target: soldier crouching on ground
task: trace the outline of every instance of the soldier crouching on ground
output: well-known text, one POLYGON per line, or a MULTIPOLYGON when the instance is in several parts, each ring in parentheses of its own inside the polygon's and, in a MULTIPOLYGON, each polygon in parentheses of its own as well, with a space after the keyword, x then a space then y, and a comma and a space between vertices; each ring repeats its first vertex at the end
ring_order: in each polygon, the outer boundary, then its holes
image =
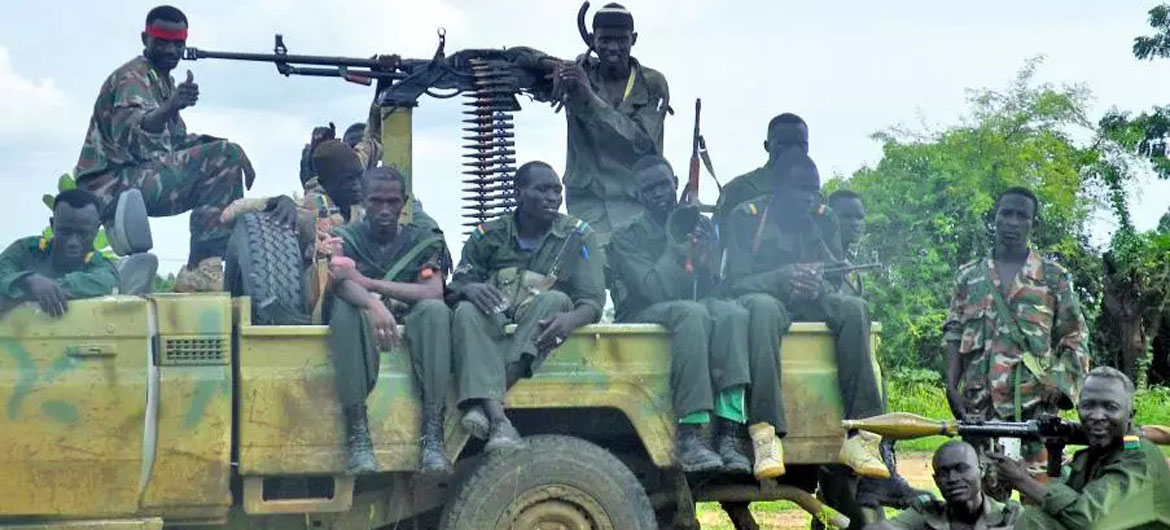
POLYGON ((1020 505, 1013 500, 1003 504, 983 493, 981 486, 981 468, 978 456, 974 447, 963 441, 950 441, 938 448, 932 460, 934 482, 945 500, 940 502, 926 497, 891 520, 868 525, 865 530, 934 530, 938 529, 971 530, 1007 530, 1013 528, 1020 514, 1020 505))
MULTIPOLYGON (((871 360, 871 341, 868 309, 863 299, 837 294, 835 286, 822 275, 824 264, 838 262, 842 253, 837 226, 830 216, 817 209, 820 180, 815 164, 802 152, 789 152, 771 166, 782 173, 774 177, 775 191, 737 206, 732 212, 723 231, 727 239, 725 280, 726 288, 733 295, 764 293, 778 300, 793 319, 826 322, 834 336, 840 389, 845 419, 864 418, 883 413, 885 408, 871 360)), ((841 448, 840 461, 864 477, 885 478, 891 476, 878 455, 879 436, 857 431, 850 434, 841 448)))
POLYGON ((1078 397, 1077 413, 1089 446, 1073 455, 1070 473, 1062 480, 1054 479, 1046 484, 1036 480, 1023 462, 1011 459, 1000 453, 987 453, 996 461, 998 476, 1036 504, 1026 507, 1016 528, 1020 530, 1145 529, 1170 529, 1170 469, 1158 447, 1138 435, 1134 423, 1134 385, 1124 374, 1113 368, 1099 367, 1088 373, 1078 397))
POLYGON ((754 470, 740 448, 750 418, 756 448, 754 474, 761 479, 777 477, 785 472, 777 430, 782 437, 785 429, 779 382, 779 331, 787 323, 777 309, 770 319, 750 312, 751 305, 710 297, 718 276, 720 250, 713 223, 694 209, 679 205, 676 199, 678 180, 666 159, 651 154, 634 165, 639 199, 646 211, 613 233, 607 252, 607 273, 618 321, 659 323, 671 331, 671 389, 678 422, 675 446, 679 465, 685 472, 706 471, 722 467, 723 471, 746 474, 754 470), (709 423, 713 412, 716 423, 715 454, 702 437, 702 425, 709 423), (681 222, 690 226, 675 230, 670 221, 685 217, 695 220, 681 222), (692 233, 698 236, 698 256, 693 256, 692 233), (686 270, 689 255, 693 271, 686 270))
POLYGON ((99 252, 94 252, 94 241, 100 226, 98 200, 86 191, 74 189, 62 192, 54 199, 53 214, 50 220, 52 237, 34 236, 22 238, 9 245, 0 256, 0 312, 26 301, 36 301, 43 311, 53 317, 62 317, 67 310, 68 300, 100 296, 110 294, 119 282, 114 265, 99 252))
POLYGON ((450 289, 457 301, 453 317, 452 346, 460 407, 466 411, 461 422, 474 436, 488 440, 484 450, 517 449, 526 446, 504 412, 503 399, 507 389, 521 377, 530 377, 550 351, 560 345, 577 327, 598 321, 605 298, 603 271, 594 234, 588 224, 573 217, 558 213, 563 189, 556 172, 544 162, 528 162, 515 172, 516 211, 478 226, 465 244, 450 289), (514 322, 515 332, 508 336, 503 327, 514 322))
POLYGON ((334 298, 329 323, 330 328, 329 345, 336 371, 338 396, 343 408, 349 454, 348 469, 351 474, 370 473, 377 469, 367 425, 366 399, 378 381, 379 352, 389 349, 398 338, 397 321, 402 320, 414 370, 422 390, 422 418, 420 444, 420 470, 425 473, 446 473, 452 468, 443 451, 443 408, 450 369, 450 310, 443 301, 446 248, 441 235, 418 227, 399 224, 399 216, 406 199, 402 175, 390 168, 373 168, 363 174, 362 202, 366 213, 363 221, 338 227, 334 232, 342 241, 342 254, 353 261, 352 265, 336 260, 330 269, 334 298))
POLYGON ((219 220, 223 208, 243 194, 243 185, 250 188, 255 175, 249 160, 238 145, 223 139, 188 133, 179 112, 198 101, 199 91, 189 70, 186 80, 176 86, 170 74, 181 58, 187 35, 187 19, 181 11, 171 6, 159 6, 149 11, 141 37, 144 47, 143 54, 120 67, 106 79, 97 98, 87 134, 75 171, 78 187, 94 193, 99 199, 101 217, 108 226, 113 218, 116 200, 122 191, 132 188, 141 189, 150 216, 170 216, 190 211, 190 251, 188 261, 176 278, 175 291, 218 291, 223 289, 222 261, 231 230, 219 220))

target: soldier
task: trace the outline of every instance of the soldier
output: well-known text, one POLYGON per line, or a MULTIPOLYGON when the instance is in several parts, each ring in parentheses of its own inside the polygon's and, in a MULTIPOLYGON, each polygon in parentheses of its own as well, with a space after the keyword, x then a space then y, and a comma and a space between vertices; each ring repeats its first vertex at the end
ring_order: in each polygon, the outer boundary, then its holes
POLYGON ((719 269, 719 249, 712 223, 692 208, 678 205, 675 197, 678 181, 669 163, 658 155, 648 155, 634 165, 640 202, 647 209, 614 233, 607 251, 607 278, 614 299, 617 321, 659 323, 671 329, 671 387, 678 423, 676 443, 677 460, 684 472, 705 471, 721 466, 725 472, 752 473, 762 480, 785 473, 779 439, 786 431, 780 387, 778 336, 787 322, 776 303, 770 313, 750 314, 750 309, 767 304, 766 295, 752 293, 741 303, 710 298, 719 269), (749 418, 756 454, 755 468, 739 450, 749 418), (701 434, 701 426, 709 422, 714 412, 717 455, 711 451, 701 434), (668 220, 694 219, 682 222, 681 234, 668 229, 668 220), (697 234, 700 256, 692 256, 692 233, 697 234), (692 273, 686 271, 688 255, 692 260, 692 273), (745 401, 746 388, 750 388, 750 400, 745 401))
MULTIPOLYGON (((765 293, 778 300, 794 320, 825 321, 834 335, 839 381, 845 418, 863 418, 883 413, 884 406, 871 360, 870 324, 867 305, 862 299, 838 294, 835 286, 822 275, 824 264, 838 262, 843 253, 836 224, 830 216, 816 206, 820 190, 820 180, 815 164, 803 152, 788 152, 769 167, 780 173, 772 178, 777 187, 773 193, 740 204, 732 212, 723 231, 727 239, 724 287, 733 295, 765 293)), ((840 461, 864 477, 888 478, 889 471, 878 456, 879 437, 869 433, 851 433, 841 448, 840 461)))
POLYGON ((1019 518, 1020 506, 1015 502, 1001 503, 984 494, 981 488, 980 467, 978 455, 974 447, 962 441, 950 441, 943 445, 935 452, 932 462, 935 483, 943 497, 942 502, 927 497, 916 505, 900 513, 895 519, 868 525, 866 530, 939 530, 943 529, 966 530, 984 529, 989 530, 1010 530, 1019 518))
MULTIPOLYGON (((864 232, 866 210, 861 198, 857 193, 850 190, 838 190, 829 195, 827 203, 840 229, 841 244, 844 251, 846 260, 856 264, 857 260, 858 244, 864 232)), ((854 271, 846 276, 842 284, 841 294, 864 298, 864 284, 860 272, 854 271)))
POLYGON ((393 168, 375 168, 365 172, 363 178, 362 201, 366 214, 362 221, 341 226, 334 231, 341 240, 344 255, 355 262, 356 267, 335 263, 330 269, 334 298, 330 319, 329 345, 337 376, 338 395, 345 416, 349 474, 373 473, 377 467, 367 426, 366 398, 377 382, 380 351, 387 350, 398 337, 397 323, 402 320, 414 370, 422 391, 422 409, 420 447, 420 471, 427 473, 445 473, 452 469, 443 451, 443 408, 450 369, 450 311, 443 301, 445 245, 440 234, 410 225, 399 226, 399 216, 406 199, 402 176, 393 168))
POLYGON ((550 73, 554 82, 551 89, 538 90, 538 97, 562 101, 566 108, 568 148, 564 181, 566 188, 566 205, 569 213, 589 223, 601 245, 607 243, 611 232, 622 222, 644 210, 638 202, 633 165, 646 154, 662 155, 664 118, 669 108, 669 91, 667 82, 659 72, 644 66, 629 54, 637 39, 632 14, 620 4, 608 3, 594 14, 591 49, 596 51, 598 58, 584 57, 575 62, 560 61, 534 50, 526 50, 517 59, 550 73))
POLYGON ((181 11, 171 6, 159 6, 149 11, 141 38, 145 48, 142 55, 120 67, 106 79, 97 98, 88 131, 75 172, 79 187, 95 194, 101 205, 101 216, 108 226, 113 218, 117 196, 128 188, 141 188, 150 216, 168 216, 190 211, 190 251, 188 261, 176 278, 175 291, 217 291, 223 288, 222 260, 231 230, 220 221, 221 209, 244 194, 241 182, 250 189, 255 175, 250 162, 238 144, 205 135, 188 134, 180 112, 198 101, 199 91, 190 72, 184 82, 176 86, 170 74, 182 55, 187 33, 187 19, 181 11))
MULTIPOLYGON (((963 265, 957 277, 947 320, 943 327, 947 358, 946 384, 948 401, 954 416, 974 421, 989 419, 1024 421, 1072 407, 1089 364, 1087 328, 1066 269, 1030 249, 1030 236, 1040 206, 1034 194, 1025 188, 1009 188, 997 197, 994 223, 995 243, 991 256, 963 265)), ((1043 480, 1047 455, 1041 443, 1028 443, 1023 446, 1023 455, 1032 465, 1034 475, 1043 480)))
POLYGON ((1044 484, 1034 478, 1024 463, 997 453, 988 453, 996 461, 998 475, 1036 503, 1025 508, 1017 529, 1069 530, 1095 528, 1123 529, 1144 528, 1170 528, 1170 469, 1157 446, 1137 435, 1134 424, 1133 383, 1120 371, 1107 367, 1097 367, 1087 375, 1078 398, 1077 411, 1089 446, 1075 454, 1070 465, 1071 471, 1065 479, 1044 484))
MULTIPOLYGON (((317 176, 313 165, 311 156, 315 146, 321 141, 335 137, 335 126, 331 121, 327 127, 315 127, 312 132, 310 143, 304 145, 301 156, 300 167, 300 178, 302 185, 307 187, 309 181, 317 176)), ((363 122, 354 122, 344 131, 341 142, 351 148, 355 148, 364 138, 367 124, 363 122)), ((377 159, 369 159, 367 168, 376 167, 377 159)))
POLYGON ((485 450, 516 449, 525 445, 504 413, 503 400, 506 390, 520 377, 530 377, 550 351, 561 344, 574 329, 598 320, 605 297, 602 265, 595 255, 599 249, 593 231, 586 222, 558 213, 563 188, 555 171, 545 163, 536 161, 524 164, 515 172, 516 211, 478 226, 466 242, 450 288, 457 302, 453 315, 452 344, 460 407, 466 411, 461 423, 475 436, 488 439, 485 450), (518 326, 509 337, 503 329, 509 322, 518 326))
POLYGON ((53 317, 61 317, 66 313, 68 300, 100 296, 111 293, 119 282, 114 265, 99 252, 94 252, 94 241, 100 226, 98 201, 91 193, 75 189, 62 192, 54 199, 53 214, 50 220, 51 236, 32 236, 19 239, 7 247, 0 256, 0 310, 6 310, 25 301, 36 301, 43 311, 53 317))
POLYGON ((769 157, 764 166, 729 181, 722 191, 716 205, 714 220, 722 227, 725 221, 731 214, 735 207, 742 203, 762 195, 770 194, 774 188, 773 178, 775 165, 784 153, 797 152, 807 154, 809 147, 807 126, 803 119, 793 113, 783 113, 776 116, 769 122, 764 147, 769 157))

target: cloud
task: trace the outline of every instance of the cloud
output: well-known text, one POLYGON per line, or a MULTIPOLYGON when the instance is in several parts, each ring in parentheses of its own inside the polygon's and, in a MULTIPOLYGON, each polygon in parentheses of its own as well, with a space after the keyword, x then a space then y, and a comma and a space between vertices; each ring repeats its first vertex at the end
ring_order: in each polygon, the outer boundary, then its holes
POLYGON ((50 117, 58 114, 65 108, 66 98, 53 79, 30 80, 20 75, 15 69, 7 48, 0 46, 0 137, 27 135, 34 132, 44 132, 43 127, 50 121, 50 117))

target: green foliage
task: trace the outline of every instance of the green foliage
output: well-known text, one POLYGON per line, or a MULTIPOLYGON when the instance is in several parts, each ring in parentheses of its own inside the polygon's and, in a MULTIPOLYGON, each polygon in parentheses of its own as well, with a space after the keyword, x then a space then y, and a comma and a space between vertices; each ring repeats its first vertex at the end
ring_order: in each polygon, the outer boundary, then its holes
MULTIPOLYGON (((1035 249, 1056 257, 1073 271, 1082 299, 1095 300, 1099 289, 1099 261, 1087 243, 1087 219, 1098 202, 1095 181, 1083 169, 1098 162, 1099 151, 1076 146, 1071 135, 1093 129, 1084 112, 1090 94, 1082 87, 1035 84, 1033 77, 1039 60, 1030 61, 1004 91, 984 89, 969 93, 970 114, 963 124, 937 132, 885 131, 874 136, 883 143, 883 157, 876 166, 858 170, 846 184, 865 198, 868 215, 866 240, 862 242, 862 256, 874 251, 889 268, 888 276, 871 278, 870 300, 875 319, 883 323, 883 358, 893 368, 942 368, 941 327, 945 320, 953 280, 960 265, 989 254, 991 242, 990 220, 997 193, 1011 186, 1027 186, 1041 198, 1040 219, 1032 237, 1035 249)), ((840 181, 829 183, 829 188, 846 185, 840 181)))
POLYGON ((1150 9, 1148 19, 1150 26, 1157 32, 1151 36, 1139 36, 1134 39, 1133 52, 1138 59, 1152 59, 1160 57, 1170 57, 1170 5, 1162 4, 1150 9))
POLYGON ((155 276, 153 289, 155 293, 166 293, 174 291, 175 277, 175 273, 170 273, 164 277, 160 275, 155 276))

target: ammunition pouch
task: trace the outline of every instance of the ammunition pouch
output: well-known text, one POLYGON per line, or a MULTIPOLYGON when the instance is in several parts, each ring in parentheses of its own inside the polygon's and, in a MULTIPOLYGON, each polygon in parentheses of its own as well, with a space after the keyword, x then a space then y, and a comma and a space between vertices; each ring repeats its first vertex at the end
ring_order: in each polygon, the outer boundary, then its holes
POLYGON ((508 267, 498 271, 491 279, 490 284, 497 288, 504 296, 508 304, 506 312, 509 316, 513 316, 515 311, 531 302, 538 295, 550 290, 556 282, 555 276, 542 274, 532 271, 515 267, 508 267))

